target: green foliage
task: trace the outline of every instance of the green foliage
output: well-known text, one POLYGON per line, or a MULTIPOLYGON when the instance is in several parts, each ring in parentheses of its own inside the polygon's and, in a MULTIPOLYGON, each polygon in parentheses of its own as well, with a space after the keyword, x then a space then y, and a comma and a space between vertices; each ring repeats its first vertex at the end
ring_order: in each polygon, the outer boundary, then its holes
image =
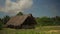
POLYGON ((3 25, 7 23, 10 18, 9 16, 4 16, 4 18, 0 18, 0 31, 3 27, 3 25))
POLYGON ((36 20, 38 24, 36 25, 41 26, 51 26, 55 25, 56 26, 60 25, 60 17, 56 16, 57 17, 50 17, 52 18, 46 17, 38 18, 40 17, 36 18, 36 20))
POLYGON ((5 18, 2 19, 2 21, 5 25, 9 20, 11 18, 7 15, 3 17, 5 18))
POLYGON ((3 26, 2 28, 3 24, 1 20, 0 18, 0 30, 2 30, 3 26))
POLYGON ((2 23, 0 21, 0 30, 2 30, 2 23))
POLYGON ((17 15, 24 15, 22 14, 24 13, 21 12, 17 13, 17 15))

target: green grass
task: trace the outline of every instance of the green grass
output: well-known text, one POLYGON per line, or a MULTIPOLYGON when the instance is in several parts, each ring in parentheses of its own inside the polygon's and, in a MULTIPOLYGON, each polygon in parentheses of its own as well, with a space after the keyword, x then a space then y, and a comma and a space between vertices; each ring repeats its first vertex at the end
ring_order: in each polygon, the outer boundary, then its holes
POLYGON ((44 26, 42 27, 37 27, 34 29, 13 29, 7 28, 3 28, 3 30, 0 30, 0 34, 60 34, 60 26, 44 26))

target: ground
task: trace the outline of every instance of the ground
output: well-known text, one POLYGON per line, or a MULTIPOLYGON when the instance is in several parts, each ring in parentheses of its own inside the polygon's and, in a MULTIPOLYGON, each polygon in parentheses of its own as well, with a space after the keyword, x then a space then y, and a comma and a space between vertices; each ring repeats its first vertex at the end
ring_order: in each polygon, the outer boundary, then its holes
POLYGON ((60 26, 39 26, 41 27, 37 27, 34 29, 15 29, 7 28, 3 28, 3 30, 0 30, 0 34, 60 34, 60 26))

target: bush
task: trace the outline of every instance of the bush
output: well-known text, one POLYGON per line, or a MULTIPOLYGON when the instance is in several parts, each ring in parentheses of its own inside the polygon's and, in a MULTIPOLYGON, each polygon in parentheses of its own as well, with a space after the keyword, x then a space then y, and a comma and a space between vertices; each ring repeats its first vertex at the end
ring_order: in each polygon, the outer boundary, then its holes
POLYGON ((3 27, 1 26, 3 25, 1 21, 0 24, 0 29, 1 31, 3 27))

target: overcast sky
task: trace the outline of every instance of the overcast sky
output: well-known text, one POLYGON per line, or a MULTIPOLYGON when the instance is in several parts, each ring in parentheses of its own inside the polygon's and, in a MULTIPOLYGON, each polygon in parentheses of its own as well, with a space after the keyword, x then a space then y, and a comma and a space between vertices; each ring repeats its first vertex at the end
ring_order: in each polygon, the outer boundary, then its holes
MULTIPOLYGON (((14 15, 20 11, 26 14, 32 13, 33 15, 33 16, 37 17, 48 16, 52 17, 53 16, 60 16, 60 0, 11 0, 8 2, 5 0, 0 0, 0 17, 4 16, 5 15, 14 15), (3 11, 1 10, 2 6, 4 8, 9 4, 8 9, 7 10, 5 9, 5 11, 3 11), (10 2, 10 4, 8 3, 10 2), (7 2, 8 4, 6 4, 7 2)), ((3 10, 4 10, 4 9, 3 9, 3 10)))

